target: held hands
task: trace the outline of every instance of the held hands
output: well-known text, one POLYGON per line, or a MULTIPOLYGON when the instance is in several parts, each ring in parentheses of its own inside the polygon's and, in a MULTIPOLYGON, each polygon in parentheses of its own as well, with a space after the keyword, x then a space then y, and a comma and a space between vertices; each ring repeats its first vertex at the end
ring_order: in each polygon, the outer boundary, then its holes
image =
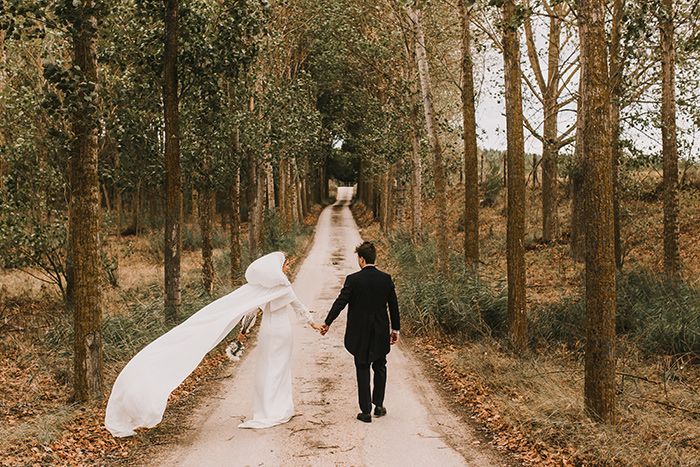
POLYGON ((317 331, 323 336, 328 332, 329 327, 325 323, 321 324, 313 322, 309 323, 312 328, 317 331))

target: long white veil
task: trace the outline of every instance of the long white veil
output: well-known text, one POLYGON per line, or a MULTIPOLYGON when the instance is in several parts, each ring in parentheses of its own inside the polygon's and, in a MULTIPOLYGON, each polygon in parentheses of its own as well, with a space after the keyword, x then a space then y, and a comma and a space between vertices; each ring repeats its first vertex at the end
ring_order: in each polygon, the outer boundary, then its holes
POLYGON ((280 251, 263 256, 252 263, 244 273, 248 283, 207 305, 180 324, 145 347, 128 362, 115 381, 106 409, 105 425, 114 437, 134 436, 136 428, 150 428, 161 422, 170 394, 199 364, 205 355, 219 343, 232 330, 242 317, 273 300, 280 305, 291 302, 295 297, 289 281, 281 269, 286 257, 280 251))

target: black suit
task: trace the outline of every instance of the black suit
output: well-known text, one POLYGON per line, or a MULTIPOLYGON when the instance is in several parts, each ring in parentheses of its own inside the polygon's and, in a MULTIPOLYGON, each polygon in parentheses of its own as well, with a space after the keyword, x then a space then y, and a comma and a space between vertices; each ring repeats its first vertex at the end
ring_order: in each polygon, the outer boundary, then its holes
POLYGON ((390 328, 397 331, 401 328, 398 305, 394 284, 390 275, 378 270, 376 267, 370 265, 357 272, 346 277, 344 285, 338 297, 333 304, 324 323, 330 326, 347 304, 348 306, 347 324, 345 336, 345 347, 354 356, 357 371, 359 400, 362 413, 370 413, 372 403, 382 407, 386 382, 386 356, 390 350, 390 328), (370 400, 369 369, 371 365, 374 371, 374 391, 370 400))

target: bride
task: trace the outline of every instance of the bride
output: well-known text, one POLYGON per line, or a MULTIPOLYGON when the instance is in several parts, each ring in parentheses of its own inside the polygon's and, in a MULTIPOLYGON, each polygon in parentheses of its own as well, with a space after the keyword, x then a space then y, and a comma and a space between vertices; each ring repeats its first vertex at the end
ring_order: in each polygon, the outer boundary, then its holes
POLYGON ((292 332, 289 314, 291 308, 313 328, 319 331, 322 326, 315 324, 309 311, 297 298, 286 275, 288 268, 283 252, 274 252, 259 258, 248 267, 245 274, 247 284, 205 306, 185 321, 148 345, 129 361, 115 381, 106 409, 105 425, 114 437, 134 436, 136 428, 156 426, 162 419, 170 393, 196 368, 206 354, 225 338, 243 317, 257 312, 259 308, 264 311, 259 333, 255 380, 253 418, 241 424, 240 428, 266 428, 290 421, 294 413, 290 364, 292 349, 292 332))

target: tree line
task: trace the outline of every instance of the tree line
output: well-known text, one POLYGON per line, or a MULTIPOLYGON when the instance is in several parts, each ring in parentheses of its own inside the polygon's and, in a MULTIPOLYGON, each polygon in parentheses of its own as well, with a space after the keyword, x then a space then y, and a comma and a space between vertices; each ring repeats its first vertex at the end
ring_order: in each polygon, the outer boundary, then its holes
POLYGON ((185 0, 53 1, 46 5, 29 0, 2 2, 0 106, 0 252, 5 265, 40 272, 63 291, 75 323, 75 386, 79 401, 101 395, 100 312, 100 274, 106 263, 103 246, 105 233, 138 233, 149 225, 162 230, 164 243, 164 317, 177 321, 180 298, 180 259, 183 223, 196 221, 202 233, 202 283, 210 292, 213 272, 211 233, 217 214, 229 229, 232 281, 240 274, 242 251, 258 252, 264 229, 275 221, 288 231, 316 204, 328 198, 329 178, 357 184, 358 199, 373 212, 385 232, 408 231, 416 244, 435 232, 438 269, 449 275, 450 237, 447 206, 456 186, 463 187, 463 262, 478 276, 480 267, 479 212, 489 187, 486 165, 495 162, 479 147, 478 105, 490 91, 505 102, 507 148, 502 171, 507 191, 507 264, 509 341, 516 352, 524 351, 528 342, 525 251, 527 159, 534 182, 541 172, 539 240, 545 244, 570 242, 572 255, 584 263, 588 329, 585 372, 585 407, 597 420, 614 421, 616 272, 624 266, 621 202, 626 163, 647 158, 662 164, 664 217, 663 268, 668 280, 681 280, 678 237, 679 150, 685 165, 694 158, 688 142, 697 126, 698 4, 692 1, 506 0, 442 2, 345 0, 269 2, 249 0, 185 0), (630 132, 660 131, 659 151, 641 149, 630 132), (485 56, 500 55, 504 68, 497 81, 485 83, 485 56), (562 225, 559 215, 567 178, 571 189, 571 226, 562 225), (540 141, 541 153, 525 157, 525 137, 540 141), (424 226, 427 205, 435 210, 435 222, 424 226), (678 111, 695 124, 677 128, 678 111))

